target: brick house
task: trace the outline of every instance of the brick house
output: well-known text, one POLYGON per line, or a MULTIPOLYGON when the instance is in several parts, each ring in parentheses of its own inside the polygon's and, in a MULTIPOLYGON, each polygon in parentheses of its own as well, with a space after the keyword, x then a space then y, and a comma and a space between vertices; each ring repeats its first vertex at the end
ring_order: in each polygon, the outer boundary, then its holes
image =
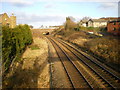
POLYGON ((115 35, 120 35, 120 18, 119 20, 111 21, 108 22, 107 27, 107 32, 113 33, 115 35))
POLYGON ((14 28, 16 25, 16 15, 15 17, 12 13, 12 16, 9 17, 7 14, 8 13, 3 13, 5 14, 0 14, 0 25, 6 25, 10 27, 10 28, 14 28))

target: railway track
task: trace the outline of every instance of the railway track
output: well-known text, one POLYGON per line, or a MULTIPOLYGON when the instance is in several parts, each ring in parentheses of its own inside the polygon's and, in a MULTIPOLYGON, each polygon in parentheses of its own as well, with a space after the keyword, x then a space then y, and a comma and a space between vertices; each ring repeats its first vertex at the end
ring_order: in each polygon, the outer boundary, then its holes
POLYGON ((76 48, 70 44, 62 40, 61 40, 60 44, 61 42, 67 45, 67 47, 70 47, 73 51, 74 49, 77 54, 76 55, 80 54, 79 55, 78 59, 80 57, 85 57, 86 58, 94 64, 98 66, 100 68, 108 73, 118 81, 116 82, 120 82, 120 73, 117 72, 107 66, 100 62, 98 62, 100 61, 95 58, 91 57, 85 53, 81 51, 80 51, 76 48))
POLYGON ((48 37, 47 37, 53 45, 58 55, 65 70, 70 82, 71 82, 71 83, 74 89, 75 88, 120 88, 120 80, 118 72, 117 74, 113 71, 107 67, 102 65, 101 63, 95 60, 82 52, 81 52, 71 45, 65 42, 60 40, 56 40, 52 38, 48 37))
POLYGON ((80 72, 79 72, 77 68, 74 67, 74 64, 71 63, 69 59, 70 59, 70 58, 66 56, 66 55, 63 51, 59 46, 58 47, 56 43, 54 43, 50 38, 50 40, 54 47, 57 53, 59 58, 60 58, 62 64, 65 70, 69 80, 73 88, 86 88, 87 87, 88 89, 89 84, 86 83, 88 82, 84 82, 85 78, 83 77, 82 76, 80 72), (79 85, 82 83, 84 85, 79 85))

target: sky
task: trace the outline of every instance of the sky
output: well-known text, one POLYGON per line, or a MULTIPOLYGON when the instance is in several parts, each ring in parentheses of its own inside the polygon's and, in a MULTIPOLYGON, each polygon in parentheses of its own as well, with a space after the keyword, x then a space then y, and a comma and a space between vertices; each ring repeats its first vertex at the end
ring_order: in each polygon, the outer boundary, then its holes
POLYGON ((48 26, 62 25, 65 21, 66 17, 68 17, 69 16, 74 18, 76 22, 81 21, 79 20, 86 16, 93 18, 110 17, 118 17, 119 14, 118 11, 120 7, 120 5, 118 8, 118 4, 119 0, 1 0, 0 3, 0 14, 5 13, 6 13, 10 16, 13 12, 17 19, 17 24, 24 24, 33 25, 35 29, 36 28, 39 28, 41 25, 48 26))

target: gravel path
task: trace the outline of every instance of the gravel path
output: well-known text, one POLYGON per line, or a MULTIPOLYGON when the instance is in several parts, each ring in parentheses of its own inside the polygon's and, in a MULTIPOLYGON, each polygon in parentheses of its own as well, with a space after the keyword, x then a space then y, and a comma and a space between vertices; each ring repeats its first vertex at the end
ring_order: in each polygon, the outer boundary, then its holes
POLYGON ((66 73, 59 58, 58 59, 58 55, 56 53, 55 49, 51 43, 52 42, 48 41, 49 49, 49 57, 51 58, 49 58, 51 70, 52 76, 51 74, 51 79, 52 83, 51 81, 51 87, 54 88, 71 88, 72 87, 70 83, 66 73))

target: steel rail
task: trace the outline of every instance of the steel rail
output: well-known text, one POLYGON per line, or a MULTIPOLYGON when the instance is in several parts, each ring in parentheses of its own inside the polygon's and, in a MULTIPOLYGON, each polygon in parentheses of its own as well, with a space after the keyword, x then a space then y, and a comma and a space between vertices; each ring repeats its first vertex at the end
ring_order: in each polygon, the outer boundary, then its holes
MULTIPOLYGON (((88 81, 86 79, 83 75, 78 69, 75 64, 71 60, 68 55, 65 53, 65 51, 63 51, 63 49, 53 40, 50 37, 49 39, 51 39, 61 50, 65 55, 68 59, 73 65, 77 71, 79 72, 80 75, 82 76, 82 77, 85 81, 87 84, 92 89, 93 87, 92 88, 88 81)), ((63 65, 65 70, 67 72, 67 74, 69 76, 70 81, 72 82, 71 78, 70 78, 70 75, 68 73, 61 59, 61 61, 63 65)), ((72 86, 75 88, 73 83, 72 83, 72 86)), ((58 55, 60 59, 59 53, 58 55)), ((55 48, 56 49, 56 48, 55 48)), ((57 52, 58 53, 58 52, 57 52)))
MULTIPOLYGON (((66 44, 72 48, 79 53, 88 59, 95 64, 100 67, 104 70, 110 74, 118 80, 120 81, 120 77, 111 72, 104 67, 105 66, 100 65, 100 62, 96 61, 98 62, 92 60, 91 58, 85 55, 78 50, 76 49, 78 48, 76 48, 62 40, 61 41, 65 44, 66 44)), ((108 68, 107 65, 106 67, 108 68)), ((59 38, 59 40, 60 40, 60 39, 59 38)))
POLYGON ((50 38, 47 37, 48 39, 52 44, 55 49, 56 52, 61 62, 66 73, 72 86, 74 88, 75 88, 70 76, 68 73, 67 69, 66 69, 64 64, 61 59, 60 56, 57 51, 53 43, 50 38))
MULTIPOLYGON (((83 60, 77 55, 71 50, 69 49, 73 54, 77 56, 77 59, 78 57, 81 61, 82 60, 82 62, 92 69, 96 74, 100 76, 103 80, 105 80, 106 84, 107 82, 111 87, 115 88, 119 88, 114 86, 111 84, 111 82, 110 84, 108 80, 106 80, 105 79, 104 77, 97 73, 94 69, 95 68, 93 68, 83 60)), ((93 62, 93 60, 91 61, 95 64, 96 64, 101 67, 101 66, 96 63, 93 62)), ((76 51, 78 49, 76 49, 69 45, 71 47, 76 51)), ((62 42, 65 44, 66 44, 66 43, 62 42)), ((69 48, 67 47, 66 47, 67 49, 69 48)), ((61 43, 60 41, 59 43, 61 43)), ((88 57, 87 59, 89 59, 88 57)), ((69 44, 67 44, 67 45, 68 45, 69 44)), ((79 51, 79 53, 80 53, 80 52, 79 51)), ((82 55, 83 55, 83 54, 82 53, 82 55)), ((85 55, 84 54, 84 56, 85 56, 85 55)), ((91 60, 91 59, 90 58, 90 60, 91 60)), ((104 69, 103 68, 103 70, 104 70, 104 69)))

